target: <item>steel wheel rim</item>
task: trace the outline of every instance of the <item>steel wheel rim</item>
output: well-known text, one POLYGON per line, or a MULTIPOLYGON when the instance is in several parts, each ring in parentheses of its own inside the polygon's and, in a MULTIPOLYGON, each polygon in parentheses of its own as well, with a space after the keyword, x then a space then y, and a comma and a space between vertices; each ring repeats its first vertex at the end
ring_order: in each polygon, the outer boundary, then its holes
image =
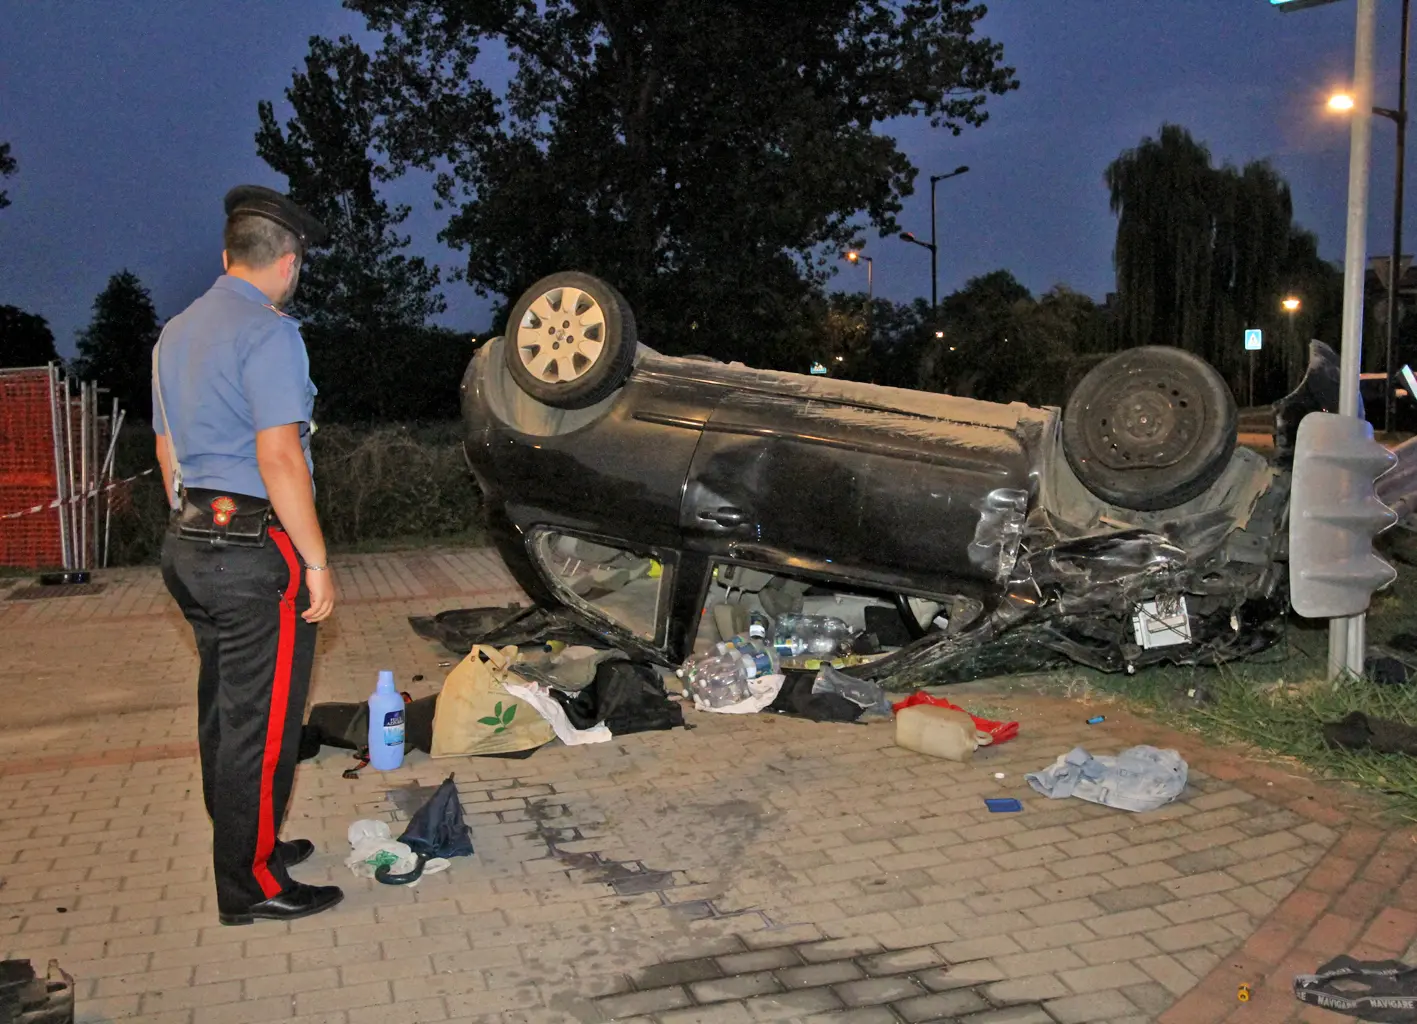
POLYGON ((523 366, 532 377, 547 384, 568 384, 580 379, 596 365, 603 352, 605 336, 605 312, 600 303, 584 289, 568 286, 548 289, 530 303, 517 326, 516 349, 523 366))
POLYGON ((1191 454, 1204 425, 1204 399, 1184 375, 1164 370, 1155 370, 1139 374, 1106 397, 1084 424, 1084 435, 1098 460, 1113 469, 1157 469, 1175 465, 1191 454))

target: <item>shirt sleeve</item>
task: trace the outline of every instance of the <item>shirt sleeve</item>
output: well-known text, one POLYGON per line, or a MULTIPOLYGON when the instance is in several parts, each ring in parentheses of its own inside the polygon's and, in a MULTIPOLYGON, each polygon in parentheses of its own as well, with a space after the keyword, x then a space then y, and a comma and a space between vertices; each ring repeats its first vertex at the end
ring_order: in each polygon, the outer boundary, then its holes
MULTIPOLYGON (((151 406, 152 410, 151 419, 153 428, 156 435, 163 436, 165 432, 161 410, 160 397, 158 392, 157 375, 153 373, 151 381, 151 406)), ((154 362, 157 355, 157 347, 155 344, 153 353, 149 362, 154 362)))
POLYGON ((254 427, 257 432, 282 425, 307 422, 309 418, 308 386, 309 374, 308 356, 297 326, 293 321, 282 319, 272 329, 253 341, 246 354, 242 370, 242 386, 251 410, 254 427))

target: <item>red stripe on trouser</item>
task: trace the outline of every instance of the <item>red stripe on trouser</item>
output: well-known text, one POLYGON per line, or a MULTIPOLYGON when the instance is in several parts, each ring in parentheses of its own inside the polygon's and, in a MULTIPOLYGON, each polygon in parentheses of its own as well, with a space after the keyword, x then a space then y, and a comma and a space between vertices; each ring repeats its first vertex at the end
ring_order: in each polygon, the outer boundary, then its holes
POLYGON ((295 641, 296 617, 296 599, 301 580, 301 569, 292 542, 284 532, 272 529, 269 534, 283 556, 290 571, 290 580, 280 602, 279 633, 275 669, 267 726, 260 785, 258 831, 253 873, 267 900, 279 894, 281 887, 269 869, 268 860, 274 849, 276 837, 273 791, 274 775, 280 758, 289 696, 295 641))

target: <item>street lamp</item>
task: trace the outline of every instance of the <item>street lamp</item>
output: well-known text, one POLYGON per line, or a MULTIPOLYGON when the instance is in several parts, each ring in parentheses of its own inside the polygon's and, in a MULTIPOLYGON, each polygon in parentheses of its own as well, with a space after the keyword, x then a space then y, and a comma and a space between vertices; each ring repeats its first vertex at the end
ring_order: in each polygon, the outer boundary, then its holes
POLYGON ((920 241, 912 232, 903 232, 899 235, 900 239, 920 246, 928 250, 931 256, 931 301, 932 315, 937 314, 937 291, 938 247, 936 239, 936 210, 935 185, 940 181, 967 173, 970 167, 962 165, 950 173, 930 176, 931 196, 931 242, 920 241))
MULTIPOLYGON (((1286 347, 1289 352, 1293 353, 1293 340, 1295 315, 1301 308, 1301 300, 1297 297, 1291 295, 1283 299, 1280 304, 1284 312, 1288 314, 1287 318, 1286 347)), ((1253 374, 1253 364, 1251 370, 1253 374)), ((1253 406, 1253 397, 1251 402, 1253 406)))
POLYGON ((967 173, 970 168, 966 165, 961 165, 948 174, 930 176, 931 198, 931 241, 930 245, 931 257, 932 292, 931 302, 932 306, 932 316, 937 310, 937 257, 935 185, 940 181, 967 173))
POLYGON ((866 263, 868 279, 868 300, 866 310, 866 340, 869 347, 872 339, 873 276, 873 258, 862 254, 856 250, 848 250, 845 255, 846 259, 854 264, 864 261, 866 263))
MULTIPOLYGON (((1411 0, 1403 0, 1401 23, 1398 105, 1396 109, 1373 106, 1372 113, 1392 120, 1396 127, 1396 161, 1391 259, 1389 269, 1387 320, 1387 339, 1384 426, 1385 433, 1390 435, 1394 428, 1394 382, 1396 374, 1396 354, 1398 330, 1398 297, 1402 240, 1405 162, 1405 140, 1407 121, 1407 81, 1411 0)), ((1345 93, 1339 93, 1330 97, 1328 105, 1331 110, 1349 112, 1355 108, 1354 97, 1345 93)))

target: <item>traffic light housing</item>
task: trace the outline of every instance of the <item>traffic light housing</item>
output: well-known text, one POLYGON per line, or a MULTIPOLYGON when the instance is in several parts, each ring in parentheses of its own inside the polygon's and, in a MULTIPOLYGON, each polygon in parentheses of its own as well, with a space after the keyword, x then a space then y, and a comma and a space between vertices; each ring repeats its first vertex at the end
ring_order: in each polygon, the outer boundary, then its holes
POLYGON ((1374 484, 1396 461, 1396 455, 1374 440, 1372 426, 1364 419, 1314 411, 1303 418, 1298 427, 1293 465, 1289 531, 1290 601, 1297 614, 1309 618, 1332 618, 1359 615, 1367 611, 1373 592, 1387 587, 1396 577, 1396 570, 1372 551, 1374 538, 1397 521, 1397 515, 1378 499, 1374 484))

